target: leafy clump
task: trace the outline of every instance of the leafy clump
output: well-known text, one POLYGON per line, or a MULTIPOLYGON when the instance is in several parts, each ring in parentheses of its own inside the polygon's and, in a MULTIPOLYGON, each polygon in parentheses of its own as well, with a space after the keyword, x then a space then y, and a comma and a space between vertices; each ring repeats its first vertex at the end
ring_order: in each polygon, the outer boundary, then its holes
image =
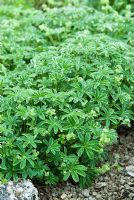
POLYGON ((0 26, 1 24, 0 36, 0 111, 0 180, 8 179, 12 179, 16 180, 20 177, 24 178, 41 179, 47 184, 53 184, 71 178, 82 185, 89 184, 97 174, 108 170, 108 165, 101 166, 100 162, 105 156, 105 152, 106 146, 115 142, 117 137, 115 129, 121 124, 130 124, 130 120, 133 119, 134 77, 134 64, 133 59, 134 51, 133 47, 134 41, 133 32, 134 22, 130 15, 124 16, 120 15, 109 6, 103 13, 87 6, 52 8, 48 8, 44 11, 11 6, 0 6, 0 26))

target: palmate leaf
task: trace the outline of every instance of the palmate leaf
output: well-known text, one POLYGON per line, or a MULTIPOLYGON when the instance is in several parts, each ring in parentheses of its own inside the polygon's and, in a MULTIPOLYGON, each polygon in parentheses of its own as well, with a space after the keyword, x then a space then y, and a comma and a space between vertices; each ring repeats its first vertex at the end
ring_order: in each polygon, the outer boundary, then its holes
POLYGON ((64 175, 63 179, 66 181, 66 179, 67 181, 71 174, 72 179, 76 182, 80 181, 79 180, 79 176, 85 177, 86 175, 86 173, 85 173, 87 169, 85 166, 81 165, 78 165, 74 166, 71 170, 70 168, 70 171, 65 172, 64 175))
POLYGON ((85 177, 86 175, 86 173, 85 173, 87 169, 84 165, 76 165, 74 168, 80 176, 81 176, 85 177))
POLYGON ((79 180, 79 176, 85 177, 86 175, 86 173, 85 173, 87 169, 84 165, 75 165, 72 169, 70 173, 71 173, 72 179, 76 182, 80 181, 79 180))
POLYGON ((51 153, 55 155, 57 151, 58 153, 60 150, 60 146, 57 141, 56 141, 52 138, 51 137, 48 143, 48 147, 46 151, 47 154, 51 152, 51 153))
POLYGON ((60 168, 63 172, 63 179, 66 180, 70 178, 70 175, 74 181, 77 182, 79 181, 79 176, 85 177, 86 175, 86 173, 87 167, 86 167, 83 165, 78 163, 78 157, 75 155, 67 155, 65 156, 64 154, 63 159, 63 161, 61 165, 61 168, 60 168))
POLYGON ((57 134, 59 129, 61 132, 62 130, 62 125, 60 121, 58 121, 60 120, 55 117, 55 118, 50 117, 49 120, 47 120, 48 125, 49 123, 48 130, 49 131, 51 132, 53 130, 55 134, 57 134))
POLYGON ((111 123, 116 124, 118 124, 118 117, 114 111, 115 110, 111 109, 107 108, 108 109, 104 108, 103 107, 104 113, 103 112, 102 117, 100 117, 100 120, 102 120, 106 121, 106 126, 109 127, 110 127, 111 123))
POLYGON ((100 145, 99 146, 99 141, 97 140, 91 140, 90 142, 91 136, 91 135, 87 133, 85 135, 83 134, 78 134, 78 136, 80 140, 81 143, 77 143, 71 146, 74 148, 77 148, 77 150, 78 148, 77 153, 80 158, 84 153, 85 152, 89 158, 90 159, 92 160, 94 158, 94 154, 95 152, 100 153, 102 149, 100 145))

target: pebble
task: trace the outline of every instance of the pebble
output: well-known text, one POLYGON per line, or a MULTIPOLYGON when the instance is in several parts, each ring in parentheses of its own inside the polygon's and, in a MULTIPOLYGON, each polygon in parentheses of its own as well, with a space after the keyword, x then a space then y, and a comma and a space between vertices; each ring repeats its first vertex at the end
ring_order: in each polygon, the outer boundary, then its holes
POLYGON ((89 190, 88 189, 84 189, 82 192, 82 193, 85 197, 89 197, 89 190))
POLYGON ((93 192, 93 195, 96 196, 97 196, 97 192, 93 192))
POLYGON ((123 186, 125 182, 125 180, 123 179, 121 179, 120 182, 123 186))
POLYGON ((98 189, 106 186, 108 184, 105 182, 98 182, 95 187, 95 188, 99 188, 98 189))
POLYGON ((134 165, 130 165, 126 167, 127 174, 128 174, 133 177, 134 177, 134 165))
POLYGON ((64 192, 61 196, 61 199, 63 200, 67 198, 67 196, 64 192))
POLYGON ((96 198, 99 199, 101 198, 101 195, 99 194, 97 194, 96 198))
POLYGON ((93 197, 89 197, 88 200, 97 200, 93 197))

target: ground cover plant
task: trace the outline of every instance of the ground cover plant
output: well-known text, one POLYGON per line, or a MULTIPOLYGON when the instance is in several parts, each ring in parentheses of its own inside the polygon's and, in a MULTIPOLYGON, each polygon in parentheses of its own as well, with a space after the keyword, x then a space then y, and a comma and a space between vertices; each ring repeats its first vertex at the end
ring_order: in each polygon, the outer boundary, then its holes
POLYGON ((130 121, 133 119, 134 79, 134 21, 130 10, 125 10, 123 16, 115 10, 109 5, 104 5, 103 10, 96 10, 90 7, 86 4, 69 5, 53 7, 43 6, 41 10, 37 10, 31 7, 8 5, 1 5, 0 10, 0 103, 0 178, 1 181, 12 179, 17 180, 19 177, 43 180, 47 184, 54 184, 60 181, 64 181, 70 178, 77 182, 82 186, 90 183, 96 175, 107 170, 108 164, 100 165, 100 161, 105 160, 105 150, 107 145, 110 145, 117 140, 116 128, 121 124, 125 124, 130 125, 130 121))

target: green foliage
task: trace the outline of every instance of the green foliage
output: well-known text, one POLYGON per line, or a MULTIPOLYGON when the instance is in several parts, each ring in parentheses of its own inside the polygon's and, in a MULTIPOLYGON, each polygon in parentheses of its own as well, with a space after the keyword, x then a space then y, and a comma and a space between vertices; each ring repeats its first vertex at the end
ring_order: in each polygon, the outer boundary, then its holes
POLYGON ((79 7, 79 5, 83 5, 90 6, 97 8, 101 8, 108 5, 113 6, 113 8, 120 12, 124 11, 126 8, 130 6, 130 9, 134 11, 134 0, 0 0, 1 5, 2 4, 5 4, 17 6, 22 6, 29 7, 34 6, 36 8, 41 8, 45 6, 46 7, 52 8, 57 7, 69 6, 71 5, 79 7))
POLYGON ((101 12, 84 5, 78 4, 77 8, 73 6, 55 8, 43 7, 44 10, 26 9, 14 6, 1 6, 0 9, 0 75, 0 180, 11 179, 17 180, 20 177, 27 178, 27 177, 40 179, 44 180, 46 184, 54 184, 60 181, 64 181, 70 178, 81 185, 90 184, 94 177, 99 174, 108 170, 108 165, 100 165, 105 155, 106 146, 115 142, 117 137, 115 129, 121 124, 130 124, 130 120, 133 119, 134 80, 133 76, 134 72, 134 64, 133 60, 134 50, 134 21, 131 16, 131 11, 129 15, 122 16, 112 8, 108 6, 101 12))

